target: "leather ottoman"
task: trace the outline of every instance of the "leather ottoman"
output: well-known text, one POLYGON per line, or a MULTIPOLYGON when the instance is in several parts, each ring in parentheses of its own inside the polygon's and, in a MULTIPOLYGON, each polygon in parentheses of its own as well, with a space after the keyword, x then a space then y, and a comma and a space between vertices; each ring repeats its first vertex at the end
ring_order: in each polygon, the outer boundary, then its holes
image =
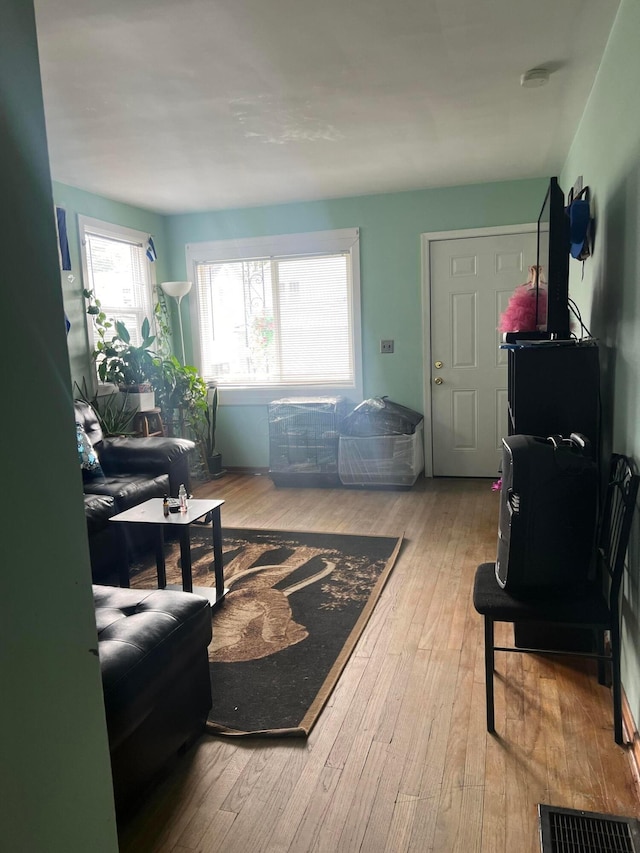
POLYGON ((100 660, 116 807, 119 816, 137 804, 140 795, 170 758, 191 742, 202 732, 212 703, 207 650, 212 635, 210 606, 207 600, 194 594, 165 590, 143 590, 93 585, 100 660))

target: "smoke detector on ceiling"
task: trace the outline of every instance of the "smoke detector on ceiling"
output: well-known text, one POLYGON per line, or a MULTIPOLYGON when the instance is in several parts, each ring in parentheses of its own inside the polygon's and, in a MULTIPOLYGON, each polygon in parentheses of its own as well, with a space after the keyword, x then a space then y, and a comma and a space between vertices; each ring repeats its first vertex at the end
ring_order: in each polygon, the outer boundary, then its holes
POLYGON ((521 76, 520 81, 521 86, 525 88, 537 88, 546 85, 550 76, 549 71, 545 68, 535 68, 527 71, 521 76))

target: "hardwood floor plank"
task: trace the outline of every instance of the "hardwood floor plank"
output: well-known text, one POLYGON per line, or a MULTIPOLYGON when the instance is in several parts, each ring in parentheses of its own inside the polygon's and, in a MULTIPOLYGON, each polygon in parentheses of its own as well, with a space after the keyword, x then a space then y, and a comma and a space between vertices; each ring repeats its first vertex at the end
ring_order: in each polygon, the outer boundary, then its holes
POLYGON ((434 851, 447 851, 453 853, 479 853, 482 845, 482 820, 483 786, 450 787, 444 792, 437 805, 435 828, 432 847, 428 848, 416 846, 415 849, 430 849, 434 851))
MULTIPOLYGON (((391 822, 387 836, 385 848, 385 853, 404 853, 410 849, 412 829, 416 818, 416 813, 419 806, 424 807, 425 803, 420 803, 419 798, 411 796, 401 796, 396 799, 391 822)), ((433 813, 435 822, 435 807, 433 813)))
POLYGON ((508 782, 506 757, 508 752, 500 739, 485 733, 484 737, 486 746, 485 761, 485 773, 482 822, 481 853, 512 853, 506 845, 506 817, 507 799, 506 790, 508 782))
POLYGON ((399 654, 396 653, 395 646, 389 646, 388 654, 397 656, 397 663, 393 679, 386 696, 374 738, 377 742, 389 744, 396 735, 398 728, 398 719, 412 673, 412 667, 421 628, 416 624, 411 624, 408 630, 403 635, 404 644, 399 654))
POLYGON ((232 812, 217 811, 208 825, 198 844, 195 848, 188 848, 174 847, 171 853, 180 853, 181 850, 186 851, 196 851, 196 853, 208 853, 215 850, 225 850, 225 840, 229 834, 237 815, 232 812))
POLYGON ((327 813, 331 807, 336 788, 342 775, 342 770, 324 765, 316 770, 316 779, 308 805, 302 814, 300 821, 291 835, 289 846, 267 847, 267 853, 278 851, 289 851, 293 853, 297 851, 310 851, 315 849, 319 835, 325 823, 327 813))
POLYGON ((313 834, 315 820, 321 819, 322 811, 318 809, 318 798, 327 799, 340 776, 341 768, 328 768, 327 761, 329 754, 342 727, 353 696, 360 687, 362 676, 368 662, 365 658, 351 660, 344 672, 339 684, 334 692, 335 704, 331 707, 326 706, 321 718, 312 731, 308 740, 309 757, 269 839, 266 849, 272 853, 278 851, 295 850, 294 836, 300 833, 313 834), (335 772, 325 773, 325 768, 335 772))
POLYGON ((388 753, 387 745, 372 740, 361 774, 361 783, 358 787, 358 791, 343 827, 336 849, 343 851, 358 851, 362 849, 362 844, 373 810, 377 791, 386 768, 388 753))
MULTIPOLYGON (((483 622, 472 606, 471 589, 477 564, 495 558, 498 503, 488 480, 421 480, 409 491, 276 488, 268 476, 232 475, 197 486, 197 496, 224 498, 223 526, 395 535, 404 532, 404 545, 371 618, 309 738, 294 745, 290 740, 235 741, 204 736, 147 797, 145 807, 120 826, 121 853, 309 853, 315 851, 378 853, 474 851, 481 853, 538 853, 537 803, 547 801, 568 807, 640 816, 640 803, 626 753, 613 742, 610 690, 599 685, 588 667, 535 656, 497 653, 495 685, 496 736, 485 733, 483 622)), ((496 625, 496 641, 506 644, 514 642, 511 626, 496 625)))
POLYGON ((403 770, 405 757, 389 749, 388 743, 373 741, 385 749, 385 763, 371 806, 369 818, 362 841, 361 850, 370 853, 381 853, 386 850, 399 796, 398 793, 403 770))

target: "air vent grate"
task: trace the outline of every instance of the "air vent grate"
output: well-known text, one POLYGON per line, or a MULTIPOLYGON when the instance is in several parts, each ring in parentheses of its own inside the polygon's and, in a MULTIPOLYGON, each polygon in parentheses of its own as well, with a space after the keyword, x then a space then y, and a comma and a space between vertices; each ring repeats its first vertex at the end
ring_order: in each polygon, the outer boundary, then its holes
POLYGON ((640 853, 640 822, 632 818, 560 808, 540 804, 538 808, 539 814, 541 849, 542 853, 640 853))

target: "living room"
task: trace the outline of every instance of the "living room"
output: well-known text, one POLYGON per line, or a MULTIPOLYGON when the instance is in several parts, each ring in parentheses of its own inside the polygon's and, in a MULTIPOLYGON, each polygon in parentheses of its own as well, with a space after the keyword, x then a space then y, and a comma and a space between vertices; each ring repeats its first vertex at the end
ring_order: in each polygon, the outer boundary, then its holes
MULTIPOLYGON (((8 358, 21 360, 21 372, 9 378, 9 393, 22 433, 6 456, 9 509, 4 544, 6 617, 2 667, 9 704, 4 704, 6 748, 5 774, 13 783, 3 800, 3 820, 14 850, 117 850, 98 669, 90 650, 95 642, 79 481, 68 431, 72 394, 71 376, 80 378, 86 369, 86 351, 75 336, 83 321, 82 303, 63 276, 63 302, 50 222, 51 200, 65 207, 71 224, 77 212, 153 233, 158 249, 158 281, 184 276, 184 244, 210 238, 210 232, 245 237, 263 231, 317 230, 357 226, 363 231, 362 268, 377 284, 363 305, 363 324, 373 327, 363 343, 367 393, 383 392, 421 411, 422 404, 422 346, 419 237, 421 233, 534 221, 547 175, 528 178, 258 208, 232 213, 214 212, 185 216, 156 214, 59 183, 49 184, 35 32, 27 4, 13 2, 1 38, 2 79, 8 81, 3 114, 10 122, 0 142, 8 214, 2 237, 3 255, 9 266, 2 298, 8 358), (377 357, 380 337, 396 338, 395 358, 377 357), (63 307, 72 321, 69 354, 64 330, 49 321, 63 315, 63 307), (411 284, 402 293, 386 284, 399 275, 411 284), (37 501, 24 467, 38 481, 37 501), (383 251, 391 243, 395 254, 383 251), (58 453, 45 453, 54 444, 58 453)), ((602 343, 604 400, 603 422, 605 446, 640 458, 637 412, 637 335, 640 319, 637 298, 640 128, 634 98, 640 76, 635 37, 640 25, 636 3, 622 0, 591 94, 559 175, 561 185, 569 187, 580 174, 591 188, 597 225, 595 254, 583 266, 572 261, 571 291, 592 334, 602 343)), ((220 442, 229 466, 264 468, 268 463, 265 413, 221 407, 220 442)), ((625 593, 623 683, 634 721, 640 720, 640 648, 638 644, 637 535, 635 531, 628 557, 632 568, 625 593)), ((220 764, 231 761, 226 746, 216 746, 220 764)), ((78 270, 77 238, 71 235, 72 264, 78 270)), ((235 523, 250 524, 246 513, 234 515, 235 523)), ((275 523, 264 510, 263 524, 275 523)))

